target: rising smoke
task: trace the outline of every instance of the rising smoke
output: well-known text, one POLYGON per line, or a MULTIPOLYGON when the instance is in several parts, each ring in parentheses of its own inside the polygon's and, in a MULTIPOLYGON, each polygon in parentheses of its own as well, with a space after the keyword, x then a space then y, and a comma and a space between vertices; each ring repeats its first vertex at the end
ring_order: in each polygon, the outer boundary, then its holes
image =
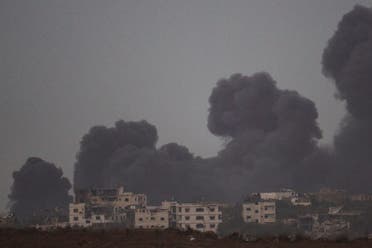
MULTIPOLYGON (((91 128, 88 134, 83 137, 81 143, 81 148, 77 156, 77 161, 75 165, 74 184, 75 189, 79 189, 93 187, 105 187, 105 179, 102 175, 104 174, 110 160, 112 156, 119 157, 121 152, 124 158, 130 160, 138 153, 153 149, 158 138, 156 128, 145 121, 137 122, 131 122, 117 121, 115 127, 109 128, 102 126, 96 126, 91 128)), ((124 163, 123 166, 128 166, 128 163, 124 163)))
POLYGON ((370 150, 372 146, 372 9, 357 5, 353 10, 344 16, 338 26, 337 30, 329 42, 323 53, 323 73, 334 81, 337 91, 337 95, 339 99, 345 101, 348 113, 341 124, 339 131, 334 140, 335 154, 339 162, 338 172, 334 171, 335 176, 339 175, 338 181, 344 183, 340 184, 351 191, 370 191, 372 184, 370 177, 372 173, 372 154, 370 150))
POLYGON ((59 211, 63 214, 67 213, 68 205, 72 198, 69 194, 71 187, 69 180, 63 176, 62 170, 54 165, 39 158, 32 157, 27 160, 20 170, 13 172, 13 178, 14 180, 9 197, 11 204, 11 210, 21 222, 27 222, 32 221, 32 219, 46 216, 52 212, 59 211))
POLYGON ((91 128, 89 132, 83 137, 75 166, 74 185, 75 190, 84 189, 94 187, 115 187, 123 185, 128 189, 148 194, 153 202, 158 202, 165 199, 170 199, 176 197, 183 200, 192 199, 195 194, 190 182, 194 168, 194 157, 186 147, 173 143, 166 144, 158 149, 155 148, 157 137, 157 131, 155 127, 145 121, 133 122, 117 121, 114 127, 110 128, 99 126, 91 128))
MULTIPOLYGON (((234 74, 229 78, 218 81, 209 99, 210 106, 208 118, 208 127, 211 133, 222 138, 226 144, 216 157, 206 158, 195 157, 186 147, 172 142, 156 149, 158 137, 156 127, 145 121, 135 122, 117 121, 114 127, 95 126, 91 128, 81 141, 74 172, 74 190, 96 187, 115 187, 124 185, 127 189, 148 194, 153 203, 168 199, 186 201, 207 200, 236 201, 251 191, 274 190, 283 187, 291 187, 298 190, 315 191, 324 186, 337 187, 360 192, 372 190, 372 151, 372 10, 358 5, 341 19, 337 30, 324 50, 322 62, 324 74, 334 81, 337 91, 337 98, 345 102, 348 111, 335 138, 333 147, 319 147, 317 143, 322 135, 317 123, 318 114, 313 102, 294 91, 279 89, 268 73, 259 73, 249 76, 234 74)), ((67 205, 71 198, 68 194, 71 187, 69 182, 63 175, 62 170, 39 158, 29 158, 19 171, 13 173, 14 182, 9 196, 12 210, 20 220, 26 220, 36 216, 45 216, 47 211, 58 209, 67 210, 67 205)))
POLYGON ((208 126, 211 132, 227 140, 226 146, 217 157, 207 159, 195 158, 186 147, 171 143, 156 149, 157 133, 155 127, 145 122, 130 122, 118 121, 114 128, 94 127, 83 138, 75 169, 75 189, 91 187, 115 187, 123 184, 129 189, 149 194, 154 202, 175 197, 179 200, 199 200, 204 199, 235 200, 250 191, 254 190, 293 186, 293 171, 300 167, 305 157, 309 156, 316 148, 317 141, 322 135, 316 121, 318 115, 313 102, 292 91, 278 89, 274 80, 266 73, 258 73, 250 77, 234 74, 230 78, 219 80, 210 97, 210 108, 208 120, 208 126))
POLYGON ((293 91, 277 89, 276 82, 266 73, 258 73, 249 77, 238 74, 233 75, 228 79, 221 79, 213 90, 209 100, 211 106, 208 121, 208 126, 211 132, 222 137, 226 137, 230 140, 225 147, 219 154, 220 163, 226 169, 235 167, 235 182, 241 184, 235 188, 245 191, 276 189, 280 187, 293 187, 293 171, 298 170, 305 158, 314 152, 318 140, 322 136, 316 120, 318 116, 314 103, 293 91), (239 175, 244 175, 240 180, 236 179, 239 175))
POLYGON ((335 34, 328 43, 323 56, 323 71, 326 76, 334 80, 338 93, 338 98, 345 101, 349 114, 345 118, 335 139, 334 147, 318 147, 318 141, 321 137, 321 131, 317 123, 318 113, 313 102, 294 91, 279 89, 274 81, 268 73, 259 73, 249 76, 234 74, 229 78, 219 80, 209 99, 210 106, 208 118, 208 127, 211 133, 222 138, 226 144, 216 157, 204 159, 194 157, 186 147, 171 143, 156 149, 157 134, 156 128, 146 122, 128 122, 120 121, 112 128, 94 127, 83 138, 75 167, 75 188, 98 187, 111 187, 123 184, 132 190, 149 194, 154 202, 175 197, 179 200, 213 199, 233 201, 251 191, 279 189, 281 187, 292 187, 299 190, 317 190, 321 187, 328 186, 363 191, 368 185, 372 186, 370 181, 372 154, 369 150, 372 145, 372 82, 372 17, 371 10, 357 5, 352 11, 344 16, 335 34))

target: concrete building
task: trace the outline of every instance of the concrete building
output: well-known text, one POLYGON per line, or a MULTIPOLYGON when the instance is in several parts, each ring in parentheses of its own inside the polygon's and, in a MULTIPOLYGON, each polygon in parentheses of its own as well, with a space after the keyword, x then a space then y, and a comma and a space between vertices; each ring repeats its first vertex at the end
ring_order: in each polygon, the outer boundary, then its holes
POLYGON ((87 218, 86 211, 86 204, 84 203, 71 203, 69 206, 69 222, 70 226, 76 226, 83 227, 87 227, 92 225, 90 218, 87 218))
POLYGON ((272 223, 276 222, 276 206, 275 201, 270 201, 258 200, 254 202, 251 202, 243 203, 242 208, 242 217, 245 223, 257 223, 261 224, 272 223))
POLYGON ((119 224, 128 224, 128 213, 137 208, 144 208, 147 204, 147 197, 143 194, 135 194, 131 192, 125 192, 123 186, 116 189, 101 189, 103 188, 77 191, 74 204, 70 204, 69 215, 69 222, 71 226, 87 227, 92 225, 119 224))
POLYGON ((135 209, 129 213, 129 217, 128 217, 131 223, 131 226, 135 228, 153 229, 164 229, 169 227, 169 214, 168 209, 164 209, 160 207, 148 207, 144 208, 139 208, 135 209))
POLYGON ((119 208, 125 208, 129 206, 134 206, 145 207, 147 204, 147 196, 144 194, 135 194, 132 192, 125 192, 123 187, 120 187, 117 193, 117 197, 116 198, 113 202, 114 207, 119 208))
POLYGON ((296 198, 292 198, 291 201, 292 205, 297 206, 308 207, 312 205, 311 201, 309 199, 301 197, 294 197, 296 198))
POLYGON ((147 199, 146 195, 142 194, 136 194, 132 192, 125 192, 124 187, 120 187, 116 189, 108 188, 109 189, 104 188, 100 188, 87 190, 80 190, 76 192, 75 203, 88 203, 91 205, 99 206, 112 205, 118 207, 124 208, 128 206, 134 205, 139 206, 147 206, 147 199))
POLYGON ((263 201, 264 200, 279 200, 290 199, 298 197, 298 193, 290 189, 281 189, 280 191, 276 192, 269 192, 257 193, 263 201))
POLYGON ((169 219, 171 227, 177 228, 185 230, 185 229, 189 228, 203 232, 217 232, 218 225, 222 222, 222 214, 221 205, 214 203, 189 203, 167 202, 163 202, 162 205, 163 208, 168 209, 170 215, 169 219))

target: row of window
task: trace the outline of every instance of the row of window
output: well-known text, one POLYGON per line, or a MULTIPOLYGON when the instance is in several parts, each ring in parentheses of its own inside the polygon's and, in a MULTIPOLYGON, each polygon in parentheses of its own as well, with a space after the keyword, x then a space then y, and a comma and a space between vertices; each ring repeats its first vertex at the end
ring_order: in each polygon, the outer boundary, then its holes
MULTIPOLYGON (((205 216, 196 216, 195 219, 198 220, 204 220, 205 218, 205 216)), ((216 216, 209 216, 209 220, 215 220, 216 218, 216 216)), ((186 220, 190 220, 190 216, 184 216, 185 221, 186 220)))
MULTIPOLYGON (((205 210, 205 208, 203 207, 199 207, 194 210, 197 212, 204 212, 205 210)), ((215 207, 208 207, 208 208, 210 212, 214 212, 215 211, 215 207)), ((186 207, 185 209, 184 207, 184 212, 188 213, 189 211, 190 213, 190 208, 186 207)), ((182 207, 178 207, 179 212, 182 212, 182 207)))
MULTIPOLYGON (((165 218, 164 217, 160 217, 161 222, 162 221, 165 221, 165 218)), ((143 218, 141 217, 137 220, 142 221, 143 221, 143 218)), ((152 220, 156 220, 156 218, 154 217, 149 218, 152 220)))
MULTIPOLYGON (((158 227, 162 228, 166 228, 165 227, 164 225, 158 226, 150 225, 152 226, 147 226, 148 229, 148 227, 153 228, 160 228, 158 227)), ((144 228, 144 226, 140 225, 139 224, 138 228, 144 228)))
MULTIPOLYGON (((199 223, 200 224, 196 224, 196 228, 199 229, 205 228, 206 226, 206 225, 199 223)), ((214 228, 217 226, 214 224, 210 224, 209 226, 210 228, 214 228)))
MULTIPOLYGON (((264 207, 265 212, 266 211, 268 210, 272 210, 275 208, 272 206, 267 206, 269 207, 264 207)), ((251 211, 252 209, 248 207, 247 209, 246 207, 246 211, 251 211)), ((256 213, 258 213, 258 210, 255 210, 256 213)))
MULTIPOLYGON (((269 215, 260 216, 266 218, 264 219, 271 218, 275 217, 275 216, 271 214, 269 215)), ((248 220, 252 218, 252 216, 246 216, 247 221, 248 220)))

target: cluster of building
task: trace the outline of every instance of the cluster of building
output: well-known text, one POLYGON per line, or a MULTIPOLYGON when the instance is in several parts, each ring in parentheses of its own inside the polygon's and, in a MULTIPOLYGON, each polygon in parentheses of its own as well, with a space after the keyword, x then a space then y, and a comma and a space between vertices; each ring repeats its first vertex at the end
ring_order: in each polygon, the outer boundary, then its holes
MULTIPOLYGON (((184 203, 175 201, 163 201, 157 206, 148 205, 147 196, 143 194, 139 194, 125 191, 123 187, 106 189, 98 188, 75 192, 74 202, 69 205, 68 222, 62 222, 52 218, 47 218, 43 223, 35 227, 42 229, 52 229, 58 227, 114 227, 156 229, 176 228, 182 230, 191 229, 203 232, 217 232, 219 226, 222 222, 223 208, 230 207, 226 204, 203 202, 184 203)), ((370 203, 360 203, 370 201, 372 205, 372 196, 365 194, 351 195, 342 190, 323 189, 315 193, 299 193, 289 189, 283 189, 277 192, 263 192, 250 194, 242 204, 240 216, 245 223, 249 223, 269 226, 274 223, 278 223, 292 226, 310 236, 320 238, 350 230, 351 226, 350 220, 370 211, 350 207, 344 208, 343 204, 353 202, 357 206, 370 206, 370 203), (288 213, 283 215, 283 211, 288 213)), ((1 216, 0 221, 0 226, 14 222, 14 216, 1 216)), ((227 214, 225 220, 230 221, 227 214)))
MULTIPOLYGON (((319 192, 301 194, 289 189, 284 189, 277 192, 265 192, 250 194, 247 198, 242 207, 242 217, 245 223, 252 223, 265 224, 278 222, 286 225, 290 225, 302 231, 307 235, 314 238, 327 238, 345 233, 351 231, 351 221, 365 213, 357 209, 343 207, 348 202, 362 202, 372 201, 372 196, 367 194, 348 194, 346 191, 326 188, 322 188, 319 192), (283 214, 277 219, 277 213, 283 211, 283 208, 296 209, 301 211, 295 211, 296 215, 289 217, 283 217, 283 214), (317 202, 317 206, 312 207, 313 201, 317 202), (285 204, 278 205, 281 201, 285 201, 285 204), (321 208, 319 208, 319 204, 323 204, 321 208)), ((289 211, 287 209, 283 212, 289 211)))
POLYGON ((164 229, 169 227, 183 229, 189 228, 204 232, 207 231, 216 232, 219 224, 222 222, 222 212, 221 205, 216 203, 181 203, 173 201, 163 201, 160 206, 151 206, 147 205, 147 196, 143 194, 137 194, 130 192, 126 192, 123 187, 116 189, 94 189, 77 192, 75 198, 75 202, 70 204, 69 211, 69 225, 75 227, 105 226, 118 225, 133 228, 149 228, 164 229))

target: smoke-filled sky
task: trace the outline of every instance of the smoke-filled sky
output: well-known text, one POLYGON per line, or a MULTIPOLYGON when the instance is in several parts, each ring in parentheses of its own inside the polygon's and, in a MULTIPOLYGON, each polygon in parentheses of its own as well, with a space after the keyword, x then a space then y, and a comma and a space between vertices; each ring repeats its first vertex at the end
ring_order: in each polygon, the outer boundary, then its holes
POLYGON ((223 141, 209 132, 207 126, 208 98, 217 81, 237 72, 250 75, 258 71, 267 71, 278 83, 278 88, 295 90, 315 102, 319 115, 319 125, 323 132, 323 142, 331 143, 340 121, 345 113, 343 103, 334 99, 335 86, 322 75, 322 54, 328 40, 333 34, 341 17, 358 3, 371 7, 371 1, 337 0, 148 0, 101 1, 83 0, 60 1, 56 0, 33 1, 1 0, 0 5, 0 138, 0 210, 7 204, 12 172, 19 169, 29 156, 37 156, 61 166, 67 176, 72 179, 73 167, 81 138, 92 126, 99 124, 112 126, 117 120, 136 121, 144 119, 157 126, 159 139, 158 146, 172 141, 187 146, 194 154, 206 157, 215 155, 221 148, 223 141))

